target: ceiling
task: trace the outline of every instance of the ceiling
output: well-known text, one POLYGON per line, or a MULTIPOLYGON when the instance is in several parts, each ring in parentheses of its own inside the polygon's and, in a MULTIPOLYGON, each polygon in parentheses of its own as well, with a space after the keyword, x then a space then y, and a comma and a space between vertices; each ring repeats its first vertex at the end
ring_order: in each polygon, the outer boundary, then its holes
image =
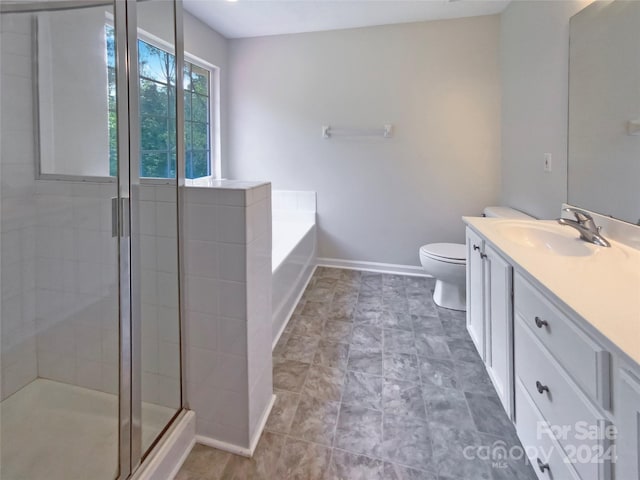
POLYGON ((238 38, 329 30, 454 18, 496 14, 502 12, 511 0, 239 0, 235 1, 223 0, 183 0, 184 8, 227 38, 238 38))

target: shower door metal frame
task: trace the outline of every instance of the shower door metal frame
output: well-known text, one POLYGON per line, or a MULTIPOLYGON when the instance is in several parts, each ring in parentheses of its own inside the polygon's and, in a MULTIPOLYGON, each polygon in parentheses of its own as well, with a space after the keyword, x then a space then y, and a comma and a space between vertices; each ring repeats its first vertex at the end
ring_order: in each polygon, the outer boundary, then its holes
POLYGON ((173 35, 176 76, 176 179, 165 182, 176 186, 176 221, 178 310, 180 357, 180 407, 145 452, 142 447, 142 333, 140 229, 140 132, 137 121, 140 117, 139 99, 137 3, 148 0, 115 0, 116 19, 126 26, 119 31, 116 26, 116 49, 120 52, 117 41, 123 35, 122 43, 127 51, 121 53, 124 64, 117 63, 124 76, 117 79, 126 87, 126 97, 119 95, 118 112, 120 122, 120 107, 125 110, 121 117, 126 119, 126 130, 122 131, 128 140, 127 145, 119 146, 119 167, 118 186, 120 194, 126 199, 123 211, 125 238, 121 237, 121 247, 126 249, 127 254, 120 259, 120 268, 127 276, 128 283, 121 291, 121 316, 120 320, 121 336, 120 405, 122 414, 120 421, 120 479, 125 479, 134 474, 143 461, 150 455, 185 407, 185 374, 183 321, 184 317, 183 258, 181 243, 184 173, 184 79, 183 75, 184 57, 184 46, 182 20, 182 0, 172 0, 174 17, 173 35))
POLYGON ((140 237, 139 233, 140 219, 139 203, 140 175, 140 126, 131 120, 140 118, 139 99, 137 2, 146 0, 115 0, 114 20, 116 27, 116 54, 119 86, 125 91, 117 96, 118 125, 118 196, 123 199, 120 215, 121 235, 119 239, 120 277, 120 345, 121 349, 120 368, 120 471, 118 479, 124 480, 134 474, 148 454, 152 454, 159 441, 179 416, 186 404, 185 386, 184 335, 183 326, 184 310, 182 229, 183 188, 185 183, 183 70, 184 54, 182 0, 173 0, 174 22, 174 50, 176 70, 176 211, 178 306, 181 387, 180 396, 180 407, 146 452, 142 450, 142 347, 140 237))
MULTIPOLYGON (((132 15, 135 21, 135 7, 130 14, 128 2, 114 0, 114 22, 116 41, 116 81, 117 89, 116 106, 117 112, 118 168, 116 179, 118 192, 118 229, 119 315, 119 470, 118 479, 123 480, 130 476, 132 469, 132 349, 132 338, 131 331, 132 325, 131 238, 129 234, 131 226, 130 203, 122 200, 130 198, 130 158, 133 152, 132 145, 132 137, 135 129, 131 129, 130 111, 132 95, 131 88, 132 84, 131 77, 137 78, 137 63, 131 63, 131 55, 129 41, 129 22, 132 15), (132 65, 136 67, 132 73, 132 65)), ((136 51, 133 58, 137 58, 136 51)))

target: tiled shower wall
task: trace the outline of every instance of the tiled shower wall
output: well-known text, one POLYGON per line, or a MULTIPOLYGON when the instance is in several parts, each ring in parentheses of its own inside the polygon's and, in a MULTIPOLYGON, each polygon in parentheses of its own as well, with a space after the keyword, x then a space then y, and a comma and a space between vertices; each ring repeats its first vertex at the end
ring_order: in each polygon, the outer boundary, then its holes
POLYGON ((35 162, 33 108, 31 87, 32 83, 31 50, 31 19, 24 15, 3 15, 0 26, 0 118, 2 135, 0 139, 0 210, 1 320, 1 369, 2 381, 0 399, 4 399, 37 377, 35 326, 35 233, 34 168, 35 162))
MULTIPOLYGON (((28 14, 2 15, 0 27, 1 150, 0 173, 1 354, 0 363, 2 379, 0 399, 4 399, 38 377, 50 379, 115 394, 118 388, 118 347, 117 242, 111 235, 111 198, 116 195, 116 184, 43 180, 35 180, 36 150, 36 132, 33 114, 32 19, 28 14)), ((142 389, 144 401, 177 407, 179 403, 179 355, 177 311, 177 265, 175 188, 159 185, 145 185, 140 188, 143 338, 142 353, 143 372, 142 389)))
POLYGON ((176 190, 174 186, 144 185, 140 189, 140 229, 141 237, 140 254, 142 271, 141 286, 142 314, 142 393, 143 401, 176 408, 180 407, 180 346, 178 290, 178 280, 177 211, 176 190))
MULTIPOLYGON (((109 393, 118 393, 118 297, 117 242, 111 231, 111 198, 116 194, 114 184, 79 183, 63 181, 37 181, 36 299, 38 376, 109 393)), ((143 401, 176 407, 180 404, 179 338, 178 334, 176 204, 175 187, 143 184, 140 188, 140 238, 142 322, 142 387, 143 401)))
POLYGON ((90 184, 61 181, 38 181, 36 188, 37 219, 36 226, 36 308, 38 375, 37 376, 115 394, 118 387, 118 303, 117 242, 111 235, 111 197, 115 195, 115 184, 90 184))

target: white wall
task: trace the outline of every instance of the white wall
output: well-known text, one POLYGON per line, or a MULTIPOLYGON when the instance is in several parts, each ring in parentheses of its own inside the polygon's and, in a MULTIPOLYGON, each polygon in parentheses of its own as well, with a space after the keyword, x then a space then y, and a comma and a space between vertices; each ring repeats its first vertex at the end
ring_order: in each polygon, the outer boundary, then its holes
POLYGON ((483 17, 315 33, 230 40, 229 62, 230 78, 229 163, 228 177, 271 180, 274 189, 315 190, 318 196, 319 257, 418 265, 418 247, 428 242, 463 241, 462 215, 479 214, 484 206, 497 202, 500 182, 499 138, 500 112, 500 84, 498 60, 499 17, 483 17), (321 139, 321 126, 380 127, 385 123, 394 123, 394 139, 321 139))
POLYGON ((544 2, 522 0, 511 2, 501 16, 500 53, 502 92, 501 150, 502 162, 502 203, 514 207, 541 218, 554 218, 558 216, 562 203, 567 201, 567 127, 569 18, 590 2, 585 0, 575 1, 544 2), (543 172, 544 153, 552 153, 552 173, 543 172))

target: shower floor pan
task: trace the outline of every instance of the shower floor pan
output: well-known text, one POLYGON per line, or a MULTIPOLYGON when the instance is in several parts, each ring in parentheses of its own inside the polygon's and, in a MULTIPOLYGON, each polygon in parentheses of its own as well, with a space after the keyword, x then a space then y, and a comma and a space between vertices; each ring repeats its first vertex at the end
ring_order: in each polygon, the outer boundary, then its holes
MULTIPOLYGON (((115 478, 118 461, 118 396, 45 379, 37 379, 0 403, 0 479, 5 480, 110 480, 115 478)), ((149 445, 175 413, 174 409, 143 402, 142 410, 143 424, 143 445, 149 445)))

